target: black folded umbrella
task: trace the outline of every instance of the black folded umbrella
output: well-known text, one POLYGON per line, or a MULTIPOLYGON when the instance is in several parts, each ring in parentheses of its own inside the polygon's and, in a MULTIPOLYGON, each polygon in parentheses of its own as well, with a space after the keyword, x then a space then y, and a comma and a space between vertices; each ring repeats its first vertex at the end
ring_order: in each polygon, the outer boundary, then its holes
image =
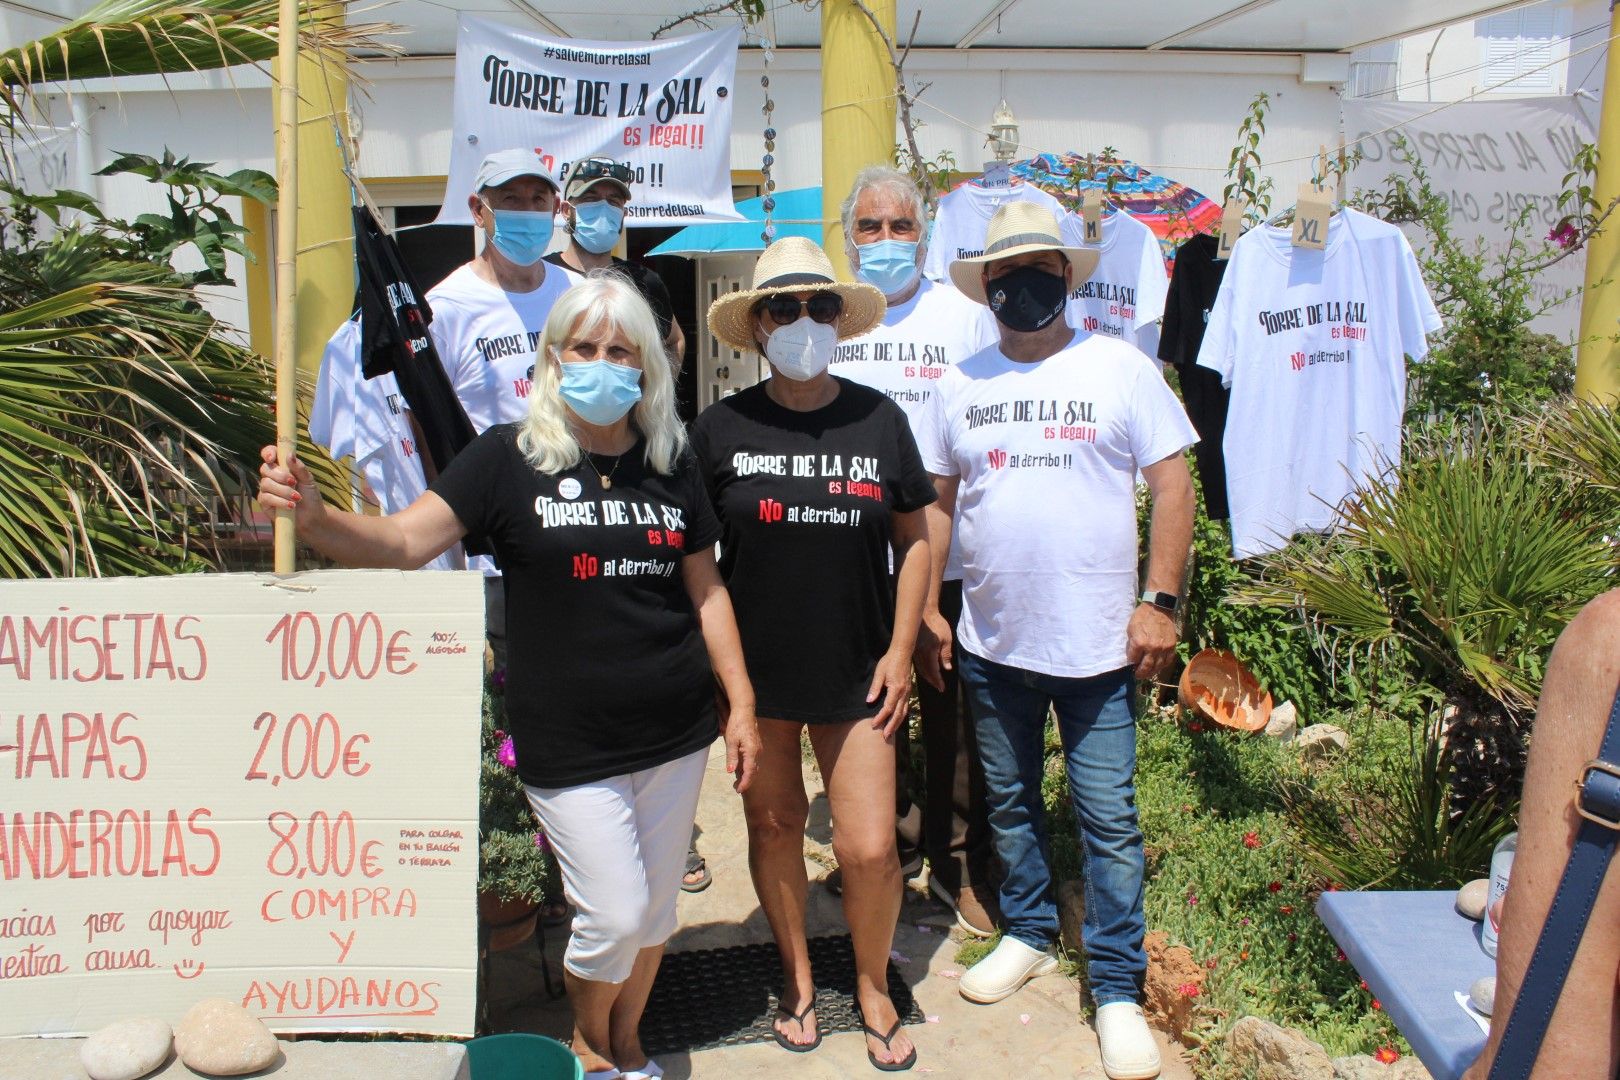
POLYGON ((363 205, 353 208, 355 247, 359 273, 357 306, 361 309, 361 360, 364 377, 371 379, 392 371, 421 432, 420 450, 439 472, 477 435, 440 361, 428 330, 432 314, 394 240, 363 205))

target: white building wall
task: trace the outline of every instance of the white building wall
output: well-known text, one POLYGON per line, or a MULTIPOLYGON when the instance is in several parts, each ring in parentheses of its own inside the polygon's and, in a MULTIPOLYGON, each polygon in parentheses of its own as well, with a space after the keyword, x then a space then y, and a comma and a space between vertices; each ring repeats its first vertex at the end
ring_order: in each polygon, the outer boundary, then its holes
MULTIPOLYGON (((1511 85, 1495 90, 1500 80, 1492 75, 1488 65, 1488 31, 1502 25, 1485 18, 1402 39, 1400 45, 1399 100, 1447 102, 1479 94, 1483 99, 1547 94, 1562 95, 1583 88, 1601 93, 1609 18, 1608 5, 1604 0, 1546 0, 1523 10, 1530 19, 1548 18, 1557 37, 1548 57, 1553 63, 1546 86, 1511 85)), ((1521 13, 1509 12, 1509 20, 1521 13)))

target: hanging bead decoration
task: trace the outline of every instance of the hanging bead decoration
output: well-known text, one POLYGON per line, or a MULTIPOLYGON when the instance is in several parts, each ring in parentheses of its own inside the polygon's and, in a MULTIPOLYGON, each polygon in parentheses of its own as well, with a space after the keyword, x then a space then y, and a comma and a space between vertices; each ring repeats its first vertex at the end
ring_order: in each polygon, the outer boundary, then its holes
POLYGON ((765 151, 762 160, 763 196, 764 223, 761 238, 766 247, 772 243, 776 235, 776 228, 773 221, 775 181, 772 177, 776 132, 773 125, 774 102, 771 96, 769 71, 774 54, 774 42, 769 38, 765 38, 762 48, 763 71, 760 82, 765 98, 762 110, 765 125, 763 133, 765 151))

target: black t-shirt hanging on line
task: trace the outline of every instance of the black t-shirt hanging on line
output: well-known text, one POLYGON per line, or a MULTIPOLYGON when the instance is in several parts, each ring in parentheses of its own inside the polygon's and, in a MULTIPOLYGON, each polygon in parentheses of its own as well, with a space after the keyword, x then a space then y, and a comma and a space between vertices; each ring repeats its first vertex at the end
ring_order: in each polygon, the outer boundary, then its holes
POLYGON ((918 511, 936 498, 902 410, 879 391, 835 377, 841 392, 828 406, 800 413, 773 402, 763 383, 721 400, 701 413, 692 427, 692 441, 723 526, 720 569, 728 584, 759 716, 801 722, 841 722, 874 715, 882 704, 865 702, 877 661, 890 646, 895 601, 889 571, 892 512, 918 511))
POLYGON ((1217 260, 1218 237, 1200 234, 1189 239, 1177 250, 1161 329, 1159 359, 1176 365, 1184 403, 1199 439, 1194 451, 1209 518, 1227 520, 1229 513, 1222 443, 1230 395, 1217 372, 1196 364, 1209 314, 1225 274, 1226 260, 1217 260))
POLYGON ((535 787, 554 788, 586 783, 663 764, 707 746, 717 734, 712 670, 682 575, 682 558, 714 545, 720 530, 693 456, 686 452, 671 476, 661 476, 646 466, 642 439, 615 463, 601 456, 558 474, 542 474, 529 465, 516 445, 517 425, 494 425, 466 448, 432 486, 470 533, 487 538, 503 566, 510 654, 506 690, 506 709, 521 778, 535 787), (597 470, 610 475, 612 488, 604 490, 597 470))

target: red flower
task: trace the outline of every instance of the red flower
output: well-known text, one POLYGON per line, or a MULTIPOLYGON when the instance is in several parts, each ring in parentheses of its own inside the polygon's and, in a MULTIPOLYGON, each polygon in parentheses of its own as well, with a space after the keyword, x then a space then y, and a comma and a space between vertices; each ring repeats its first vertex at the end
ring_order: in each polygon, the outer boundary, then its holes
POLYGON ((1374 998, 1371 1003, 1372 1010, 1381 1010, 1382 1007, 1380 1002, 1378 999, 1374 998))
POLYGON ((1203 726, 1201 722, 1195 720, 1189 722, 1188 729, 1192 732, 1200 732, 1203 730, 1203 726))
POLYGON ((1252 849, 1258 848, 1261 842, 1258 832, 1251 831, 1244 834, 1242 841, 1245 848, 1252 849))
POLYGON ((1367 983, 1364 979, 1359 982, 1359 988, 1364 991, 1367 991, 1369 988, 1367 983))
POLYGON ((1213 957, 1206 961, 1206 968, 1213 971, 1218 965, 1218 958, 1213 957))
POLYGON ((1392 1064, 1401 1058, 1401 1054, 1391 1046, 1386 1045, 1378 1048, 1373 1056, 1379 1062, 1386 1065, 1392 1064))
POLYGON ((1292 943, 1297 941, 1297 933, 1289 932, 1287 935, 1287 940, 1292 943))
POLYGON ((1280 913, 1286 915, 1291 915, 1294 911, 1294 907, 1291 905, 1281 905, 1279 908, 1280 913))
POLYGON ((1190 982, 1179 985, 1177 989, 1180 994, 1188 999, 1198 997, 1200 992, 1199 984, 1190 982))
POLYGON ((1267 887, 1270 892, 1275 894, 1281 891, 1283 887, 1281 882, 1277 881, 1271 881, 1267 887))
POLYGON ((1337 961, 1341 963, 1347 962, 1347 956, 1341 948, 1337 952, 1337 961))

